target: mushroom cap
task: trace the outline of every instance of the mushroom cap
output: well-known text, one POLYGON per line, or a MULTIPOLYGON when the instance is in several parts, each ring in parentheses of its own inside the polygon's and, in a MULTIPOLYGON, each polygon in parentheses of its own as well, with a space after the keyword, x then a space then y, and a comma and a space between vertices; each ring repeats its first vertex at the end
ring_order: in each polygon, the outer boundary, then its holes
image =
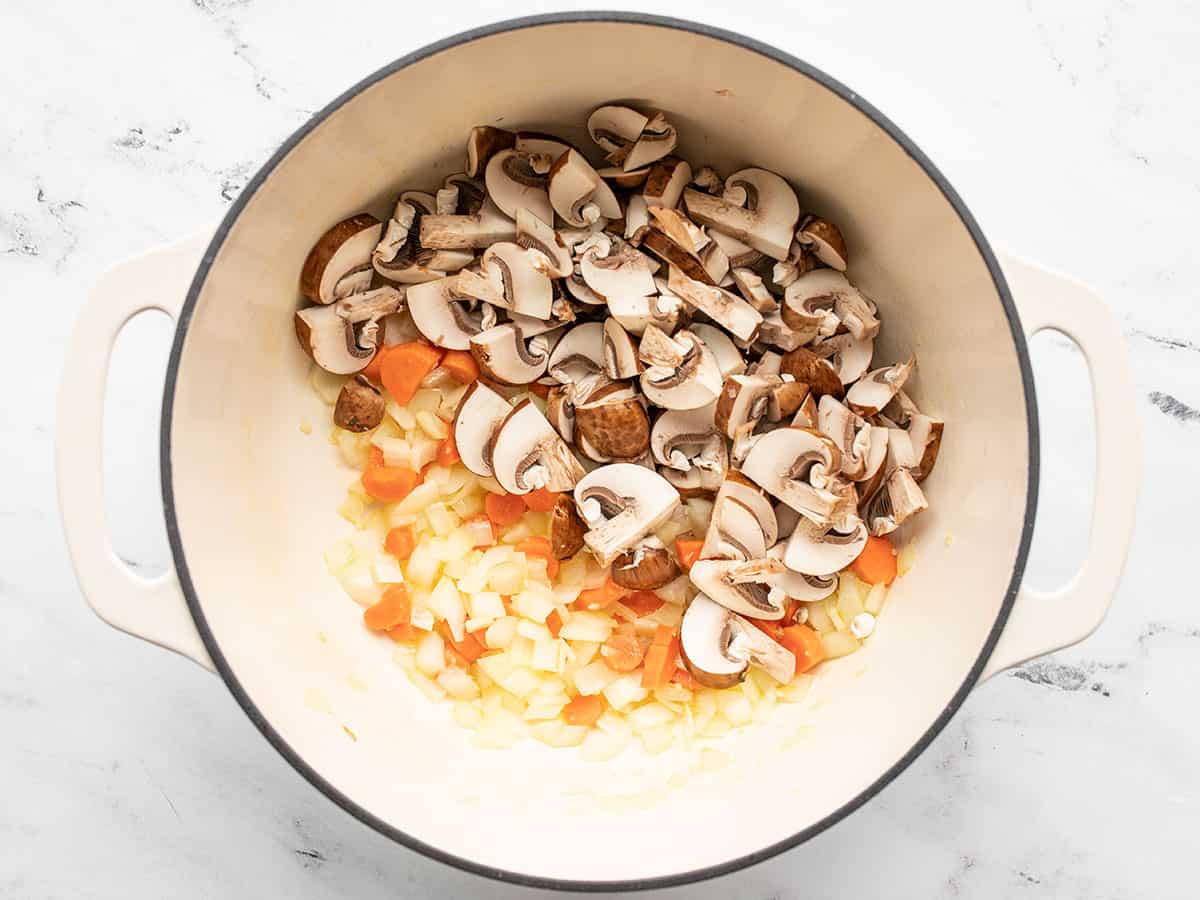
POLYGON ((784 617, 785 605, 778 593, 772 591, 772 579, 785 572, 784 563, 770 558, 746 560, 696 560, 689 571, 689 578, 699 591, 731 611, 757 619, 778 620, 784 617))
POLYGON ((490 459, 492 439, 496 431, 512 409, 509 401, 482 383, 477 381, 470 385, 460 401, 453 423, 455 443, 464 466, 474 474, 485 477, 491 476, 493 471, 490 459))
POLYGON ((904 386, 915 364, 911 358, 909 361, 874 370, 855 382, 846 392, 846 404, 861 416, 871 416, 876 414, 889 404, 898 391, 904 386))
POLYGON ((744 372, 746 365, 744 358, 728 334, 716 327, 705 323, 693 323, 688 330, 698 337, 713 356, 723 379, 744 372))
POLYGON ((565 277, 572 274, 573 268, 571 253, 555 230, 523 206, 516 211, 516 243, 524 248, 538 251, 546 258, 547 264, 545 274, 555 278, 565 277))
POLYGON ((349 431, 359 433, 371 430, 379 425, 383 417, 386 404, 379 389, 364 376, 359 375, 343 384, 335 405, 333 418, 336 426, 349 431))
POLYGON ((835 270, 844 271, 847 266, 848 257, 846 243, 840 230, 832 223, 827 220, 814 216, 808 216, 801 224, 795 235, 796 239, 813 253, 821 262, 835 270))
POLYGON ((499 242, 491 245, 483 254, 482 267, 484 271, 498 273, 509 308, 518 313, 540 319, 550 319, 552 310, 553 290, 545 257, 540 251, 527 249, 516 243, 508 242, 499 242))
POLYGON ((406 302, 413 322, 422 335, 437 346, 452 350, 469 350, 471 338, 484 330, 489 317, 494 321, 494 310, 485 303, 477 312, 468 311, 461 300, 456 300, 452 292, 455 275, 437 280, 409 286, 406 295, 406 302))
POLYGON ((667 409, 692 409, 707 405, 715 400, 721 388, 720 372, 714 359, 702 342, 688 331, 682 330, 673 339, 687 348, 681 362, 675 367, 651 366, 642 373, 640 380, 642 391, 650 402, 667 409))
POLYGON ((579 516, 573 500, 569 495, 563 494, 558 497, 550 515, 549 532, 551 551, 555 558, 560 560, 572 557, 584 546, 585 525, 579 516))
POLYGON ((600 322, 588 322, 572 326, 555 347, 548 364, 548 373, 560 382, 565 384, 579 381, 584 377, 604 372, 604 325, 600 322))
POLYGON ((729 687, 741 681, 750 662, 760 666, 779 682, 785 683, 794 677, 796 661, 794 655, 744 618, 722 606, 703 594, 698 594, 685 611, 680 630, 681 656, 687 668, 698 681, 707 686, 717 688, 729 687))
POLYGON ((371 269, 372 254, 383 233, 383 223, 372 214, 360 213, 334 225, 315 242, 301 269, 300 292, 315 303, 327 304, 351 293, 348 287, 338 288, 347 277, 351 275, 351 284, 357 284, 353 277, 355 273, 371 269))
MULTIPOLYGON (((624 189, 631 190, 643 185, 651 171, 649 166, 627 172, 623 168, 612 166, 595 170, 597 174, 604 180, 624 189)), ((635 195, 639 199, 642 195, 635 195)))
POLYGON ((611 570, 612 580, 619 586, 635 591, 647 590, 653 591, 674 580, 679 574, 679 567, 670 552, 655 539, 649 538, 634 547, 622 553, 614 559, 611 570))
POLYGON ((615 557, 666 521, 679 503, 678 491, 653 470, 635 463, 614 463, 597 468, 585 476, 575 486, 574 499, 588 530, 584 541, 603 565, 608 565, 615 557))
POLYGON ((650 168, 643 187, 642 197, 647 205, 674 209, 678 205, 684 189, 691 180, 692 170, 688 162, 677 157, 668 157, 658 161, 650 168))
POLYGON ((554 213, 547 191, 547 176, 534 171, 529 156, 514 149, 500 150, 493 156, 486 167, 485 181, 489 196, 499 209, 510 218, 515 219, 517 209, 523 207, 548 224, 552 224, 554 213))
POLYGON ((575 405, 575 438, 581 447, 586 445, 592 452, 588 456, 608 460, 633 460, 645 453, 650 443, 650 428, 646 411, 640 400, 631 394, 621 392, 575 405))
POLYGON ((638 349, 631 337, 616 319, 610 318, 604 321, 603 342, 603 351, 606 375, 614 380, 634 378, 640 373, 642 367, 638 358, 638 349))
POLYGON ((740 297, 720 287, 707 285, 689 277, 672 265, 669 270, 668 285, 671 291, 686 303, 700 310, 734 336, 748 343, 754 341, 762 321, 762 314, 740 297))
POLYGON ((790 375, 797 381, 808 385, 814 397, 818 399, 825 394, 829 394, 839 399, 844 396, 844 389, 840 378, 832 365, 805 347, 799 347, 784 354, 780 362, 780 375, 790 375))
POLYGON ((611 188, 597 173, 583 156, 575 150, 568 150, 557 158, 550 170, 548 178, 548 194, 552 207, 568 224, 578 227, 585 227, 601 218, 616 219, 621 217, 621 208, 611 188))
POLYGON ((866 545, 868 534, 865 524, 855 516, 845 527, 822 528, 803 520, 798 523, 786 546, 783 561, 787 568, 795 572, 819 577, 833 575, 854 561, 866 545))
POLYGON ((516 135, 512 132, 490 126, 474 126, 468 136, 467 151, 466 174, 473 179, 482 176, 490 159, 498 152, 514 147, 516 135))
POLYGON ((527 342, 518 326, 510 322, 493 327, 471 338, 470 349, 481 371, 490 379, 509 385, 528 384, 545 374, 549 352, 537 352, 527 342))
POLYGON ((820 525, 827 525, 837 506, 838 497, 829 490, 833 477, 840 469, 840 452, 832 440, 818 432, 792 425, 768 432, 757 439, 742 463, 741 472, 770 494, 783 501, 802 515, 820 525))
POLYGON ((690 215, 695 221, 732 236, 776 260, 784 260, 788 258, 799 213, 798 200, 790 185, 780 176, 763 169, 748 168, 730 175, 725 182, 726 189, 737 186, 745 191, 747 199, 744 206, 689 188, 684 190, 684 201, 690 215))
POLYGON ((492 440, 491 462, 495 478, 508 493, 523 494, 543 487, 552 492, 560 492, 572 489, 584 473, 577 459, 545 417, 529 400, 525 400, 512 409, 497 429, 492 440))
POLYGON ((596 293, 606 298, 621 297, 641 297, 655 294, 656 288, 649 259, 639 251, 626 243, 622 242, 606 256, 600 256, 594 248, 586 251, 580 259, 580 272, 585 283, 596 293))

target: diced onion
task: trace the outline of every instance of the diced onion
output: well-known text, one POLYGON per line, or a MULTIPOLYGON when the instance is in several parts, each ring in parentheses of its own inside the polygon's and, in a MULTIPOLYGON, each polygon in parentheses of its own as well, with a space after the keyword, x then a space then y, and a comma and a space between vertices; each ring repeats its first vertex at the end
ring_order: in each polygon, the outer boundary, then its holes
POLYGON ((524 565, 513 561, 498 564, 491 568, 487 575, 487 582, 488 588, 503 595, 514 595, 522 591, 525 585, 525 579, 526 571, 524 565))
POLYGON ((590 641, 598 643, 602 643, 607 640, 614 626, 613 620, 610 615, 598 612, 586 611, 573 611, 569 621, 563 625, 559 636, 572 641, 590 641))
POLYGON ((573 678, 577 690, 580 694, 589 696, 601 693, 607 687, 620 676, 600 659, 578 669, 574 673, 573 678))
POLYGON ((621 710, 630 705, 642 701, 648 694, 648 690, 641 685, 641 673, 634 672, 619 677, 610 683, 604 688, 603 693, 610 706, 616 710, 621 710))
POLYGON ((443 440, 449 435, 449 429, 446 423, 431 411, 423 411, 416 413, 417 423, 423 432, 430 438, 439 441, 443 440))
POLYGON ((841 657, 857 651, 860 647, 859 641, 847 631, 835 631, 821 635, 822 643, 828 658, 832 659, 841 657))
POLYGON ((494 649, 502 649, 508 647, 516 636, 518 620, 514 617, 505 617, 498 620, 488 627, 485 636, 485 641, 488 647, 494 649))
POLYGON ((450 697, 459 700, 470 700, 479 696, 479 687, 472 677, 462 669, 451 665, 439 672, 436 678, 437 683, 443 688, 450 697))
POLYGON ((381 584, 403 584, 405 579, 399 561, 389 553, 381 553, 374 558, 372 565, 372 570, 375 581, 381 584))
POLYGON ((661 727, 670 723, 674 720, 675 716, 670 710, 658 703, 651 702, 634 709, 627 714, 626 718, 635 731, 642 731, 652 728, 661 727))
POLYGON ((417 645, 416 660, 416 665, 419 671, 429 676, 437 675, 445 666, 444 641, 437 632, 428 632, 420 638, 417 645))

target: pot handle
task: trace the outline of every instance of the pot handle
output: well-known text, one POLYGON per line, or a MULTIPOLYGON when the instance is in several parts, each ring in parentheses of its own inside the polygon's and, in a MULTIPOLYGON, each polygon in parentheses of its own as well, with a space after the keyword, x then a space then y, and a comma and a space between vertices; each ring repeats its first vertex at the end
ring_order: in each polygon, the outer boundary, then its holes
POLYGON ((987 677, 1028 660, 1080 642, 1097 629, 1106 614, 1116 590, 1131 541, 1141 472, 1138 416, 1126 345, 1115 319, 1102 300, 1082 283, 1006 255, 1000 259, 1027 338, 1046 329, 1058 330, 1075 342, 1086 359, 1093 393, 1096 449, 1094 501, 1087 556, 1078 572, 1064 587, 1049 593, 1021 587, 1012 613, 981 677, 987 677))
POLYGON ((80 586, 89 605, 101 619, 122 631, 183 654, 209 670, 215 670, 190 614, 174 569, 153 580, 140 577, 121 561, 113 549, 106 516, 102 464, 102 429, 106 381, 113 342, 129 320, 143 310, 158 309, 177 319, 193 275, 208 245, 209 235, 203 234, 151 251, 118 264, 101 275, 92 289, 70 337, 57 403, 56 466, 60 508, 67 543, 80 586))

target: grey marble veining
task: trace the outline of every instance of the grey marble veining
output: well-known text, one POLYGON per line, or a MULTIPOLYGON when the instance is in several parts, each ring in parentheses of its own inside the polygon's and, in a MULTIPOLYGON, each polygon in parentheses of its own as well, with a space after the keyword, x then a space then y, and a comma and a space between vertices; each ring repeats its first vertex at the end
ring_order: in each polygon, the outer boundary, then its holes
MULTIPOLYGON (((1085 279, 1106 296, 1130 341, 1147 456, 1137 538, 1111 615, 1096 635, 1078 647, 984 683, 921 759, 870 804, 809 844, 734 877, 653 896, 710 898, 893 897, 1167 898, 1196 896, 1193 860, 1200 832, 1199 610, 1193 570, 1200 450, 1200 320, 1193 272, 1200 227, 1199 10, 1145 0, 870 3, 770 4, 749 1, 731 5, 658 3, 654 11, 709 21, 772 42, 826 69, 878 105, 929 153, 970 204, 993 244, 1085 279)), ((108 264, 147 246, 213 225, 277 142, 346 86, 404 52, 463 28, 551 6, 474 2, 403 7, 379 0, 332 6, 307 0, 7 0, 0 8, 0 83, 8 88, 0 126, 0 290, 16 322, 0 330, 8 392, 0 432, 0 897, 527 897, 551 895, 500 886, 434 864, 377 836, 318 795, 269 748, 218 682, 186 661, 109 630, 86 610, 69 568, 53 498, 53 400, 65 337, 90 283, 108 264)), ((1068 577, 1082 553, 1092 470, 1081 356, 1067 340, 1044 335, 1034 341, 1046 474, 1029 580, 1045 587, 1068 577)), ((105 467, 120 502, 111 514, 119 552, 138 568, 161 571, 168 559, 156 498, 154 435, 168 324, 138 322, 128 331, 111 380, 120 399, 106 426, 115 449, 105 467)))

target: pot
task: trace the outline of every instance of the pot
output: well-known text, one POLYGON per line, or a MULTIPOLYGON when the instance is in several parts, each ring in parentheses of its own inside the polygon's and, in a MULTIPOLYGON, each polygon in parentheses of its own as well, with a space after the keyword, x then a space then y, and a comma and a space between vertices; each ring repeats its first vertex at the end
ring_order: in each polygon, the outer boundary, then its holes
POLYGON ((999 670, 1079 641, 1098 626, 1114 593, 1132 531, 1139 453, 1133 394, 1123 341, 1108 310, 1085 286, 1014 259, 997 259, 962 201, 925 155, 876 109, 813 66, 746 38, 696 24, 635 14, 573 13, 511 21, 464 33, 400 59, 343 94, 291 137, 250 182, 215 232, 131 259, 100 278, 74 332, 59 400, 58 476, 65 529, 82 590, 108 623, 215 669, 255 724, 291 765, 345 810, 409 848, 480 874, 540 886, 577 889, 639 888, 681 883, 735 870, 809 839, 877 794, 928 745, 979 681, 999 670), (927 485, 932 507, 911 528, 917 566, 896 585, 877 633, 860 653, 826 667, 815 684, 819 702, 787 707, 702 754, 674 749, 653 758, 631 751, 607 763, 585 763, 574 752, 525 743, 506 750, 481 750, 440 705, 418 694, 324 569, 323 551, 348 528, 335 513, 347 480, 323 435, 328 414, 306 382, 308 363, 291 335, 298 271, 311 244, 330 224, 366 208, 384 216, 398 190, 437 184, 474 123, 554 130, 586 146, 581 124, 594 106, 624 96, 665 112, 680 130, 682 156, 727 172, 750 161, 789 177, 807 204, 841 225, 853 253, 851 274, 883 308, 880 359, 916 352, 915 398, 949 423, 937 470, 927 485), (175 572, 147 583, 118 562, 108 542, 99 465, 103 383, 112 340, 132 314, 163 309, 178 321, 164 394, 161 440, 162 489, 175 572), (1027 338, 1048 327, 1076 340, 1089 361, 1097 425, 1097 476, 1090 549, 1079 575, 1052 596, 1021 588, 1038 489, 1038 430, 1027 338))

